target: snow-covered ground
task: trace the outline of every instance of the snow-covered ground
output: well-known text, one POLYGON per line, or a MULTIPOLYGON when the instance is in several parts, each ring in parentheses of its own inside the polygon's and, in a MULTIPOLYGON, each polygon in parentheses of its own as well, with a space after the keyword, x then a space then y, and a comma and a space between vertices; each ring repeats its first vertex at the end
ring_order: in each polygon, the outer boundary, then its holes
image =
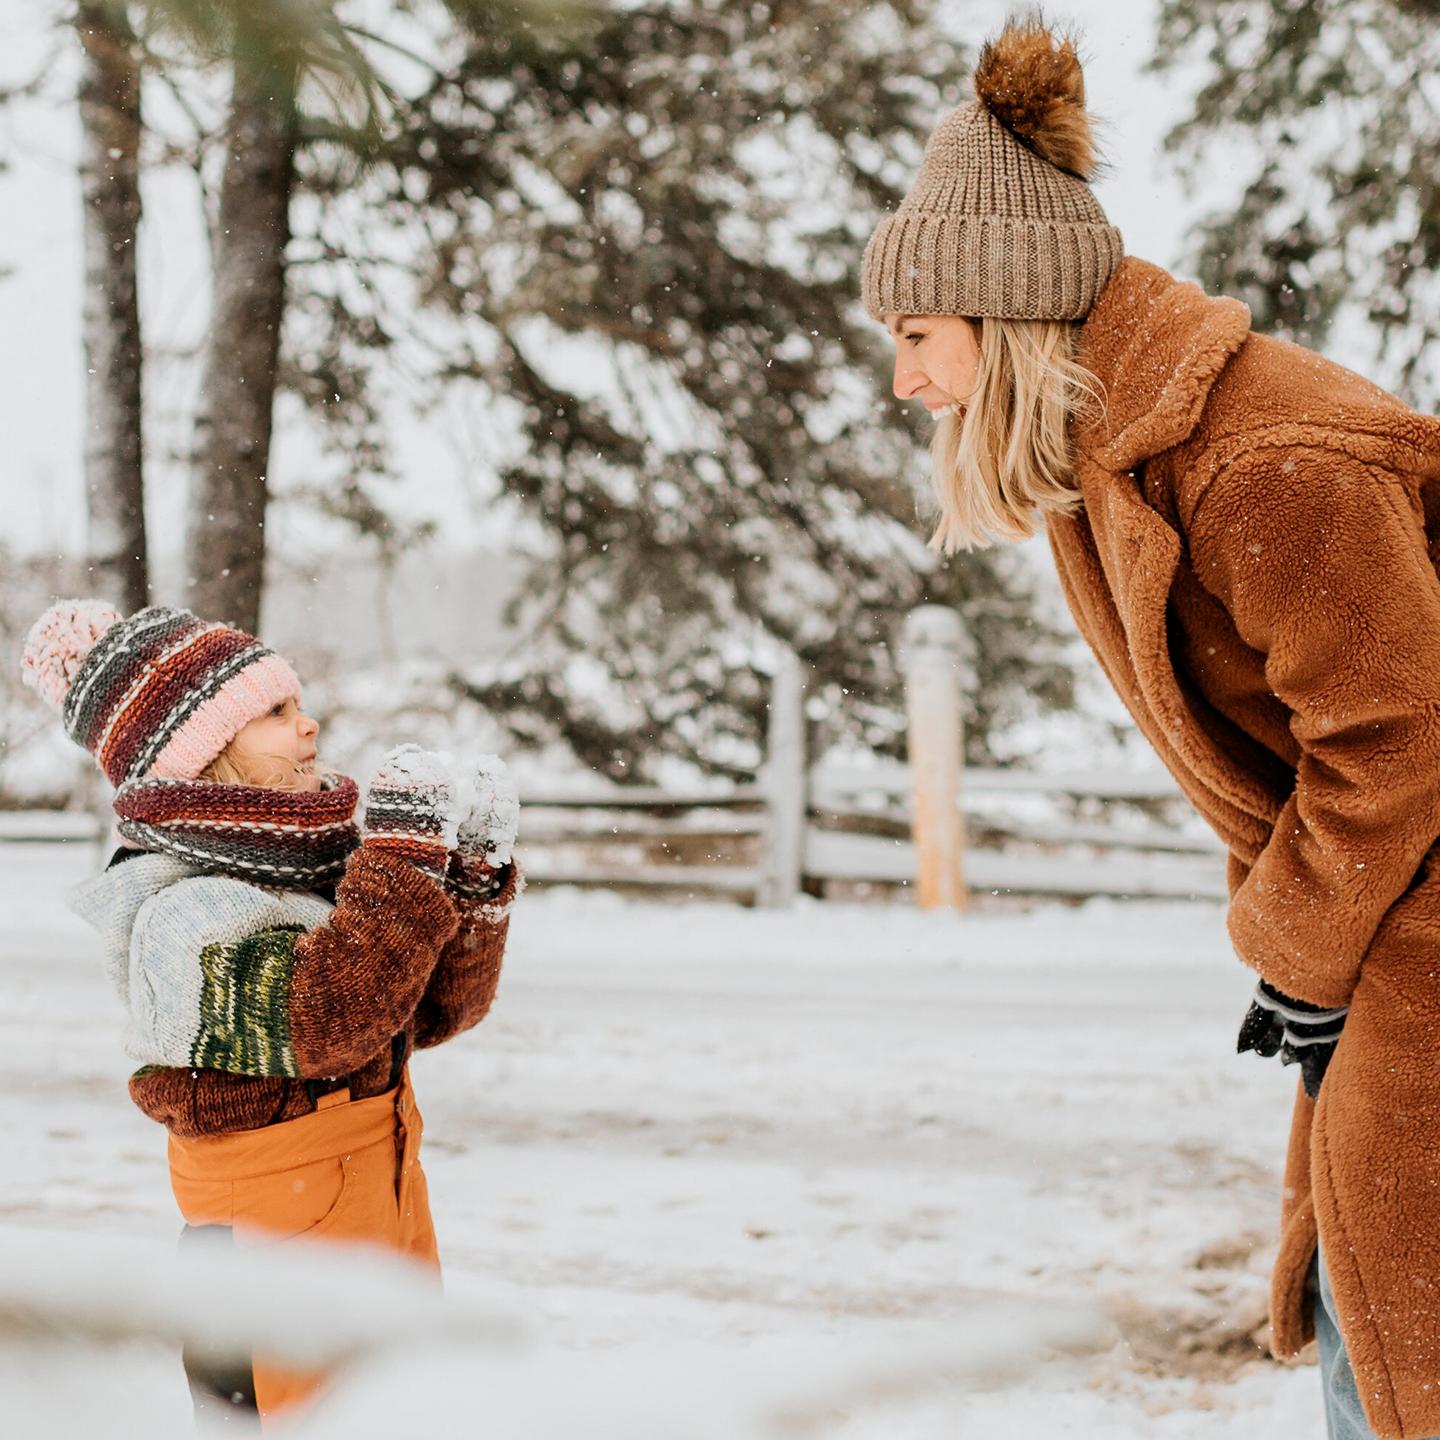
MULTIPOLYGON (((1259 1360, 1247 1332, 1261 1321, 1291 1083, 1274 1065, 1232 1054, 1249 984, 1227 947, 1218 906, 1113 904, 960 917, 813 903, 779 914, 719 906, 651 906, 553 891, 521 901, 497 1010, 479 1031, 415 1061, 414 1077, 427 1124, 426 1161, 451 1296, 522 1321, 547 1360, 528 1390, 553 1408, 586 1371, 665 1377, 679 1352, 702 1405, 707 1376, 785 1376, 797 1356, 894 1355, 898 1337, 970 1334, 996 1317, 1073 1302, 1100 1306, 1124 1338, 1097 1358, 1037 1359, 990 1380, 892 1396, 883 1422, 836 1414, 803 1434, 911 1440, 927 1437, 1216 1437, 1247 1433, 1321 1434, 1316 1375, 1259 1360)), ((92 937, 64 911, 61 889, 95 860, 86 846, 0 845, 0 1070, 11 1113, 0 1225, 51 1245, 57 1229, 146 1247, 168 1246, 178 1226, 165 1176, 163 1136, 127 1102, 115 1003, 103 984, 92 937)), ((127 1352, 116 1406, 147 1435, 185 1434, 189 1408, 175 1360, 156 1348, 127 1352)), ((487 1412, 485 1356, 453 1384, 475 1407, 453 1434, 539 1435, 521 1419, 487 1412)), ((0 1330, 0 1373, 13 1369, 15 1337, 0 1330)), ((43 1412, 26 1433, 47 1434, 43 1412)))

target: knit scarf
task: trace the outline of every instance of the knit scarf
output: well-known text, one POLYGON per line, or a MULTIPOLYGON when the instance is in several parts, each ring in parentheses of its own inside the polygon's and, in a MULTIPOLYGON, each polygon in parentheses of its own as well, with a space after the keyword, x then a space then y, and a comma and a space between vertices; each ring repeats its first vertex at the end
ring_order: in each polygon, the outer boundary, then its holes
POLYGON ((318 792, 298 792, 266 787, 159 778, 139 779, 119 786, 114 801, 119 833, 130 843, 144 850, 169 854, 210 872, 286 888, 312 888, 338 880, 359 837, 354 818, 359 793, 353 778, 331 774, 318 792))

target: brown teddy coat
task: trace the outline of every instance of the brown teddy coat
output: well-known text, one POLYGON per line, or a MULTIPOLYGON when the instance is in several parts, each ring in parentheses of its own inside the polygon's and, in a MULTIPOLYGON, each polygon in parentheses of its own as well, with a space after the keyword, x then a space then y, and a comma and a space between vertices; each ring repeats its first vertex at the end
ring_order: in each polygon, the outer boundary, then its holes
POLYGON ((1281 1242, 1272 1288, 1272 1348, 1292 1357, 1314 1333, 1304 1282, 1318 1235, 1337 1300, 1345 1339, 1371 1426, 1386 1439, 1440 1435, 1440 846, 1440 421, 1415 413, 1369 382, 1301 348, 1250 332, 1248 309, 1127 257, 1080 329, 1081 357, 1105 385, 1109 406, 1078 431, 1080 509, 1048 524, 1060 576, 1077 623, 1145 735, 1230 850, 1230 934, 1242 959, 1283 992, 1322 1005, 1352 1007, 1317 1104, 1298 1096, 1286 1169, 1281 1242))

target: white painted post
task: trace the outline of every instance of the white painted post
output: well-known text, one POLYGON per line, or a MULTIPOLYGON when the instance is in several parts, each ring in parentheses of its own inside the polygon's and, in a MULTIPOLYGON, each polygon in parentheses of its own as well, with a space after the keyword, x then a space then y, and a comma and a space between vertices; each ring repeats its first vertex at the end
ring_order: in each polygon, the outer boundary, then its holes
POLYGON ((903 632, 901 662, 906 684, 908 723, 908 750, 913 786, 912 834, 917 856, 918 902, 922 908, 967 908, 968 898, 963 876, 964 827, 959 798, 962 752, 960 680, 965 638, 959 615, 947 606, 918 606, 908 615, 903 632))
POLYGON ((803 868, 808 786, 804 706, 806 682, 804 667, 796 656, 787 649, 772 681, 767 728, 767 753, 761 776, 767 799, 767 842, 756 902, 769 908, 789 905, 800 892, 803 868))

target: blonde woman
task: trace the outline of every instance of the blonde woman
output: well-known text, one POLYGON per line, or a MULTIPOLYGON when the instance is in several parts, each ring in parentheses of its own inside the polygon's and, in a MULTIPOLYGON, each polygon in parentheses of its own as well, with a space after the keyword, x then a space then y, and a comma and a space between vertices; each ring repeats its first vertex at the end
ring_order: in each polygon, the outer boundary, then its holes
POLYGON ((1440 1436, 1440 710, 1440 421, 1417 414, 1368 381, 1304 349, 1250 332, 1248 310, 1126 255, 1088 184, 1095 162, 1075 48, 1037 23, 1013 24, 981 53, 976 96, 937 126, 910 195, 873 235, 863 262, 863 300, 896 343, 895 393, 937 414, 933 462, 942 550, 1022 538, 1045 526, 1074 619, 1149 741, 1229 848, 1230 933, 1239 955, 1261 978, 1239 1045, 1300 1064, 1271 1307, 1273 1349, 1290 1357, 1317 1335, 1332 1438, 1440 1436))

